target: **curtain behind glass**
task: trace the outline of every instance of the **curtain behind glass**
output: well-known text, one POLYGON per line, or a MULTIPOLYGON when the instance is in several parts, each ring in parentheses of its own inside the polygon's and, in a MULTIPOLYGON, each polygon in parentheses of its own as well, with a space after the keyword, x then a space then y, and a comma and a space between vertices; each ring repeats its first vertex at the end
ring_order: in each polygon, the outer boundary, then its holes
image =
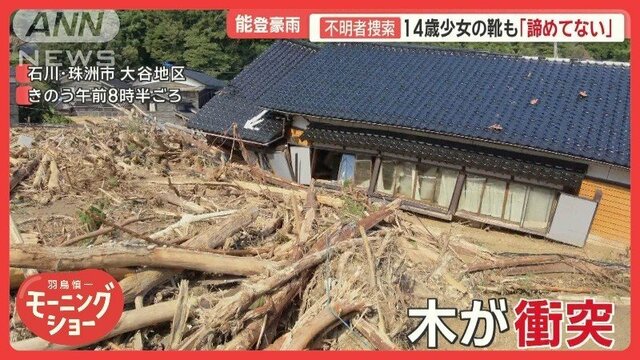
POLYGON ((498 218, 502 218, 502 212, 505 198, 506 182, 501 180, 489 178, 486 182, 485 189, 483 195, 480 213, 486 215, 498 218))
POLYGON ((486 180, 486 178, 474 175, 468 175, 465 181, 460 200, 459 205, 459 209, 475 213, 479 211, 481 200, 483 186, 486 180))
POLYGON ((377 182, 376 187, 376 191, 386 194, 392 195, 393 193, 394 178, 395 170, 395 163, 392 161, 382 161, 381 164, 377 182))
POLYGON ((527 191, 528 186, 521 184, 511 182, 509 186, 506 203, 505 205, 504 218, 505 220, 513 222, 520 224, 522 220, 524 212, 524 207, 527 191))
POLYGON ((368 188, 370 183, 371 175, 372 162, 370 158, 362 159, 358 157, 355 164, 355 171, 354 182, 357 187, 368 188))
POLYGON ((448 208, 451 202, 452 197, 454 192, 457 180, 458 175, 458 171, 454 170, 446 169, 440 169, 440 180, 438 184, 437 193, 437 204, 444 207, 448 208))
POLYGON ((415 199, 431 203, 435 203, 435 198, 436 184, 438 180, 438 167, 428 167, 420 166, 418 173, 418 177, 415 194, 415 199))
POLYGON ((523 226, 526 228, 535 229, 546 229, 548 222, 555 194, 555 191, 538 187, 530 187, 529 193, 527 201, 523 226))
POLYGON ((397 164, 396 171, 397 180, 396 185, 396 194, 405 197, 412 198, 413 190, 414 176, 413 178, 414 173, 415 165, 411 163, 407 162, 402 162, 397 164))

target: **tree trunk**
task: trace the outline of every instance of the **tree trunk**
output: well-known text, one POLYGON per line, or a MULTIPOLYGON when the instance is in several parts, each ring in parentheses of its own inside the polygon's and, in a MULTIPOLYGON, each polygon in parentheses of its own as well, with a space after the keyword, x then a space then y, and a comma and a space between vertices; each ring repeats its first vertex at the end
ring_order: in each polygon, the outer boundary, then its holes
POLYGON ((259 212, 258 208, 252 208, 247 210, 242 210, 226 219, 221 223, 205 229, 199 234, 183 243, 182 246, 194 249, 213 249, 223 246, 226 240, 242 229, 248 226, 257 219, 259 212))
POLYGON ((276 263, 269 261, 255 258, 239 257, 202 252, 185 249, 157 247, 149 249, 148 247, 121 247, 123 246, 86 248, 78 247, 52 247, 36 245, 23 245, 13 244, 10 249, 10 266, 21 268, 34 268, 39 270, 58 271, 65 271, 92 268, 144 266, 178 269, 185 269, 213 273, 245 276, 269 273, 277 268, 276 263))

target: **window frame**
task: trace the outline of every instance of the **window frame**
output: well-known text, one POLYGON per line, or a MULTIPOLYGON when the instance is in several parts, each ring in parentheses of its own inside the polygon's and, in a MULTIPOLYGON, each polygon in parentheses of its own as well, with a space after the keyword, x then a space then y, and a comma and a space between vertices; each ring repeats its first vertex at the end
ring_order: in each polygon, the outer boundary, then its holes
POLYGON ((435 202, 425 201, 420 199, 416 199, 416 191, 418 191, 418 185, 419 175, 421 168, 436 168, 438 176, 438 186, 441 186, 441 176, 444 170, 452 171, 456 173, 456 184, 462 168, 454 166, 449 166, 439 163, 413 160, 405 158, 399 158, 387 156, 377 156, 380 163, 378 169, 373 169, 372 179, 375 178, 375 183, 372 189, 371 193, 378 196, 398 198, 411 203, 433 209, 434 211, 441 212, 445 211, 448 212, 455 198, 456 188, 455 183, 449 198, 449 202, 445 207, 435 202), (408 163, 412 165, 412 183, 411 196, 407 196, 401 195, 396 191, 398 180, 397 170, 398 166, 403 163, 408 163), (383 163, 388 162, 393 163, 393 180, 391 186, 391 193, 384 192, 379 190, 379 185, 381 181, 381 176, 383 169, 383 163))
POLYGON ((509 225, 516 226, 518 229, 535 232, 545 232, 549 229, 561 191, 557 188, 544 186, 537 184, 525 182, 511 178, 509 179, 501 177, 489 176, 483 173, 469 172, 465 172, 465 176, 464 183, 466 183, 470 175, 484 178, 480 198, 478 209, 476 212, 460 208, 458 203, 457 213, 468 214, 471 216, 489 219, 509 225), (546 224, 544 228, 534 228, 525 226, 526 211, 528 206, 530 193, 532 188, 538 188, 546 190, 552 193, 552 198, 546 220, 546 224), (490 179, 506 182, 502 207, 501 216, 497 217, 481 213, 487 182, 490 179), (521 211, 521 217, 518 222, 509 220, 505 218, 510 187, 514 184, 518 184, 526 187, 524 199, 521 211))

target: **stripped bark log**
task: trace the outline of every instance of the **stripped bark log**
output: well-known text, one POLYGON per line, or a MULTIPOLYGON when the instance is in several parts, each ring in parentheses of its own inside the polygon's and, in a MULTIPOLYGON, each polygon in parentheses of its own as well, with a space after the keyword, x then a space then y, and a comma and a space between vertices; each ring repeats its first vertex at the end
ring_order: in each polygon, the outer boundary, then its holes
MULTIPOLYGON (((251 349, 258 343, 264 327, 269 327, 269 325, 264 326, 264 321, 260 318, 254 315, 248 315, 253 317, 244 328, 229 341, 224 347, 227 350, 247 350, 251 349)), ((267 308, 260 310, 267 319, 267 324, 273 324, 277 322, 286 307, 290 305, 291 301, 298 293, 299 287, 297 283, 299 280, 287 285, 286 285, 273 295, 270 300, 265 306, 267 308)))
POLYGON ((527 265, 537 265, 549 263, 556 263, 564 260, 560 255, 541 255, 539 256, 531 256, 500 260, 496 261, 485 261, 469 265, 465 272, 470 273, 481 271, 505 268, 515 267, 527 265))
POLYGON ((178 269, 186 269, 212 273, 248 276, 251 275, 271 273, 277 268, 277 264, 270 261, 254 258, 229 256, 183 249, 173 248, 121 247, 123 246, 86 248, 76 247, 53 247, 33 245, 12 245, 10 249, 10 266, 21 268, 35 268, 40 270, 57 271, 62 271, 92 268, 144 266, 178 269))
MULTIPOLYGON (((10 268, 10 289, 13 290, 18 289, 22 283, 25 279, 25 277, 22 269, 14 268, 10 268)), ((110 274, 118 281, 132 275, 135 271, 131 269, 127 268, 110 268, 106 269, 102 269, 110 274)))
POLYGON ((303 321, 298 322, 290 332, 284 335, 284 339, 279 350, 304 350, 315 337, 328 327, 336 322, 341 318, 353 313, 361 312, 366 306, 361 303, 356 304, 340 303, 333 303, 324 308, 320 313, 313 317, 309 317, 303 321))
POLYGON ((224 245, 225 241, 239 231, 248 226, 257 219, 259 212, 258 208, 249 208, 251 209, 242 210, 220 223, 204 230, 199 234, 183 243, 182 246, 194 249, 214 249, 224 245))
MULTIPOLYGON (((307 273, 300 279, 298 279, 286 285, 280 289, 271 297, 270 308, 268 313, 264 315, 267 323, 257 318, 249 322, 242 331, 233 338, 229 343, 225 345, 225 348, 231 350, 252 349, 258 341, 265 328, 271 328, 277 325, 277 323, 282 313, 296 295, 301 292, 303 287, 307 282, 307 273)), ((301 230, 296 242, 292 260, 296 261, 303 257, 303 253, 302 248, 308 237, 315 221, 317 203, 316 201, 314 184, 312 183, 308 190, 305 205, 305 213, 301 230)))
POLYGON ((338 252, 345 248, 360 245, 363 241, 359 239, 355 239, 350 241, 344 241, 324 250, 308 255, 293 264, 278 271, 269 277, 243 287, 237 292, 230 296, 219 300, 210 312, 216 316, 202 328, 198 335, 198 343, 202 341, 210 332, 221 328, 227 323, 233 319, 235 315, 244 311, 258 298, 289 282, 306 271, 318 265, 327 258, 330 252, 338 252))
POLYGON ((49 179, 47 185, 47 189, 51 191, 57 191, 60 187, 60 182, 59 178, 60 174, 59 169, 57 165, 57 162, 52 158, 50 162, 49 171, 50 174, 49 179))
POLYGON ((45 186, 47 178, 46 179, 48 165, 49 165, 50 158, 49 155, 45 155, 42 159, 36 171, 33 179, 32 186, 37 189, 41 189, 45 186))
POLYGON ((159 196, 159 199, 170 204, 174 205, 189 211, 190 212, 198 214, 205 213, 207 209, 194 202, 186 200, 173 193, 167 193, 159 196))
POLYGON ((155 244, 161 246, 168 245, 166 242, 159 240, 154 239, 146 235, 137 232, 124 226, 114 223, 110 221, 105 218, 99 219, 95 214, 89 213, 97 221, 102 221, 106 225, 113 228, 117 229, 134 237, 135 238, 144 240, 150 243, 155 244))
POLYGON ((119 281, 119 283, 123 291, 125 304, 134 301, 135 297, 144 294, 153 288, 167 281, 179 273, 179 271, 148 269, 128 276, 119 281))
POLYGON ((374 227, 391 215, 398 209, 402 201, 401 199, 397 199, 392 202, 384 206, 377 211, 363 218, 356 222, 351 223, 344 226, 334 233, 326 238, 326 241, 322 241, 322 239, 318 239, 312 248, 311 252, 317 251, 328 245, 326 244, 334 244, 353 237, 358 232, 360 227, 367 231, 374 227))
POLYGON ((317 204, 315 190, 315 186, 313 182, 312 182, 309 187, 304 208, 304 215, 303 219, 298 236, 298 246, 304 246, 308 240, 313 230, 313 225, 315 221, 317 204))
POLYGON ((194 222, 210 220, 210 219, 227 216, 233 214, 237 212, 236 210, 228 210, 224 211, 220 211, 211 213, 200 214, 194 215, 188 214, 184 214, 179 221, 171 225, 164 229, 150 235, 148 236, 152 239, 157 239, 170 233, 175 229, 176 229, 194 222))
POLYGON ((370 215, 352 223, 346 225, 327 237, 326 241, 318 240, 309 254, 289 266, 277 271, 274 275, 246 286, 231 296, 222 299, 209 311, 216 316, 210 322, 199 331, 196 342, 200 342, 212 331, 219 328, 229 321, 238 313, 243 311, 258 298, 272 291, 302 274, 303 279, 307 277, 307 271, 315 267, 325 260, 330 252, 336 252, 348 246, 354 246, 362 244, 362 239, 349 240, 358 231, 359 227, 369 230, 393 213, 399 206, 401 200, 396 200, 370 215))
POLYGON ((382 333, 374 326, 365 320, 361 319, 354 322, 354 326, 359 333, 363 335, 369 342, 373 346, 378 350, 399 350, 397 346, 390 340, 386 334, 382 333))
MULTIPOLYGON (((10 244, 22 245, 26 244, 17 226, 13 220, 10 214, 10 244)), ((34 268, 29 268, 25 269, 22 269, 25 278, 34 275, 38 273, 34 268)))
POLYGON ((169 349, 178 349, 187 326, 187 321, 189 317, 191 307, 189 302, 188 281, 183 279, 179 285, 179 292, 177 300, 178 302, 171 326, 169 337, 169 349))
MULTIPOLYGON (((304 199, 306 196, 306 191, 302 189, 287 189, 266 185, 243 181, 236 180, 231 183, 233 185, 243 189, 253 191, 258 193, 269 192, 279 194, 286 197, 292 195, 296 196, 300 199, 304 199)), ((318 194, 317 196, 317 200, 320 204, 336 208, 340 208, 344 206, 344 200, 331 196, 318 194)))

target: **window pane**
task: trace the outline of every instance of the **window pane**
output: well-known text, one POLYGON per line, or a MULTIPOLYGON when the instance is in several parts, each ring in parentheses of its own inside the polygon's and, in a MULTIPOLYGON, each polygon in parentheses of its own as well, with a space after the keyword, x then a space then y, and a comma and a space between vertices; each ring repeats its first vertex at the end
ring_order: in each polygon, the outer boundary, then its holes
POLYGON ((345 182, 352 181, 354 177, 355 165, 356 157, 352 154, 343 154, 341 160, 339 168, 338 177, 338 181, 343 183, 345 182))
POLYGON ((413 193, 414 173, 415 165, 411 163, 407 162, 402 162, 397 164, 396 171, 396 175, 397 179, 396 184, 396 190, 395 194, 401 196, 411 198, 413 193))
POLYGON ((435 202, 435 192, 436 186, 438 179, 438 168, 436 167, 419 166, 417 176, 418 177, 416 185, 416 189, 414 197, 415 199, 431 203, 435 202))
POLYGON ((381 193, 389 194, 393 194, 393 188, 395 167, 395 163, 392 161, 382 161, 377 183, 376 186, 376 190, 381 193))
POLYGON ((459 205, 459 209, 475 213, 479 211, 481 201, 482 193, 483 186, 486 180, 486 178, 474 175, 468 175, 465 181, 461 195, 459 205))
POLYGON ((357 187, 368 188, 370 183, 372 167, 372 163, 371 158, 367 157, 362 157, 358 156, 356 161, 355 174, 355 178, 354 182, 357 187))
POLYGON ((515 222, 520 224, 522 220, 527 189, 526 185, 515 183, 510 183, 508 191, 504 214, 504 219, 508 221, 515 222))
POLYGON ((480 214, 499 218, 501 217, 505 198, 506 182, 501 180, 488 178, 486 183, 483 195, 480 214))
POLYGON ((546 229, 555 195, 555 191, 553 190, 537 187, 530 187, 530 189, 527 201, 523 226, 526 228, 541 230, 539 229, 546 229))
POLYGON ((457 180, 458 175, 458 171, 454 170, 440 168, 440 180, 438 183, 436 191, 436 203, 440 206, 448 208, 450 205, 451 201, 455 188, 457 180))

